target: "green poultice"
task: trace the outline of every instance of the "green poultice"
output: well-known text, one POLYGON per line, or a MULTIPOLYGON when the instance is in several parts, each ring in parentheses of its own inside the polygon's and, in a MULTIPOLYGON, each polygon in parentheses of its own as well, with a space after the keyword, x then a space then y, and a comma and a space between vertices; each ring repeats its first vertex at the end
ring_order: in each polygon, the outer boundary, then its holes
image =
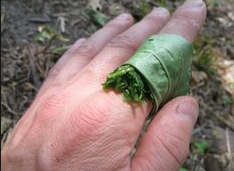
POLYGON ((151 112, 155 112, 164 104, 173 98, 188 93, 189 89, 189 82, 191 75, 191 65, 193 50, 192 44, 182 37, 177 35, 171 34, 163 34, 159 35, 154 35, 150 37, 145 41, 131 58, 121 66, 108 75, 106 82, 102 84, 104 89, 112 88, 123 93, 123 95, 126 101, 140 102, 147 99, 153 102, 154 106, 151 112))

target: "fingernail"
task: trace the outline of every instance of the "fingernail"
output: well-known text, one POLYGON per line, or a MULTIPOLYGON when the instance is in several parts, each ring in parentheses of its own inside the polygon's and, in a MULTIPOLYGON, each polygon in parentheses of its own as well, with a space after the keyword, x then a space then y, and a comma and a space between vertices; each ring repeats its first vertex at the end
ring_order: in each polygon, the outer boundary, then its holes
POLYGON ((117 19, 122 20, 128 20, 128 21, 132 19, 130 18, 132 18, 130 14, 126 13, 122 13, 124 14, 120 14, 117 18, 117 19))
POLYGON ((81 38, 77 40, 74 44, 74 48, 77 48, 81 46, 86 40, 85 38, 81 38))
POLYGON ((81 44, 86 41, 86 38, 81 38, 76 41, 77 44, 81 44))
POLYGON ((185 102, 180 102, 182 103, 178 105, 176 111, 177 109, 177 114, 181 117, 185 119, 190 121, 193 125, 195 124, 198 116, 198 106, 192 102, 190 101, 183 101, 185 102))
POLYGON ((166 8, 158 7, 154 7, 152 11, 152 12, 157 13, 168 13, 168 10, 166 8))
POLYGON ((203 4, 203 0, 187 0, 185 3, 185 5, 187 5, 195 7, 201 7, 203 4))

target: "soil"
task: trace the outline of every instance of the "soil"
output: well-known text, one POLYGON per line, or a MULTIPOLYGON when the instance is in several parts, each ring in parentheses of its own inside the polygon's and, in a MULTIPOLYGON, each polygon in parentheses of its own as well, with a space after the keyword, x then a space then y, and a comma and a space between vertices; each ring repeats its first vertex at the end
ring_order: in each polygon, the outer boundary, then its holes
MULTIPOLYGON (((145 1, 139 0, 107 0, 103 1, 97 0, 83 1, 71 0, 1 0, 1 65, 2 69, 1 86, 1 144, 3 145, 9 133, 31 103, 51 67, 57 60, 65 49, 77 39, 90 36, 96 30, 102 26, 102 22, 96 20, 88 13, 92 9, 102 13, 103 19, 109 19, 123 12, 131 12, 137 21, 154 6, 160 5, 164 1, 150 0, 145 1), (38 42, 35 38, 46 28, 51 28, 56 31, 56 36, 49 40, 38 42)), ((195 54, 193 66, 193 74, 191 90, 191 94, 198 99, 200 106, 200 115, 193 134, 190 154, 183 167, 195 171, 229 171, 234 170, 234 103, 234 72, 233 68, 234 64, 234 4, 233 0, 225 0, 221 1, 213 0, 207 0, 208 10, 206 22, 201 32, 201 36, 195 43, 195 54), (209 145, 201 153, 195 143, 200 143, 205 140, 209 145), (208 59, 205 62, 199 59, 200 52, 210 52, 203 54, 203 58, 208 59)), ((183 2, 181 0, 167 1, 164 5, 172 11, 183 2)))

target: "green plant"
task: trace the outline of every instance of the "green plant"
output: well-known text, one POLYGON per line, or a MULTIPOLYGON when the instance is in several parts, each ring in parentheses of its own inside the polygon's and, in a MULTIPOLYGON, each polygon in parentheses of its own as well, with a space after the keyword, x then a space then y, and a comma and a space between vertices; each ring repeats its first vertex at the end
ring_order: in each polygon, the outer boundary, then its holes
POLYGON ((166 5, 166 0, 160 0, 160 5, 161 7, 165 7, 166 5))
POLYGON ((209 7, 210 5, 211 7, 220 5, 221 1, 219 0, 206 0, 209 7))
POLYGON ((141 20, 144 16, 150 12, 152 7, 151 6, 150 4, 144 1, 138 4, 134 4, 133 8, 132 13, 134 17, 137 21, 141 20))
POLYGON ((44 42, 48 40, 50 41, 51 39, 55 38, 57 34, 57 30, 49 28, 50 27, 46 27, 44 28, 34 37, 34 41, 38 42, 42 42, 40 43, 44 42))
POLYGON ((52 53, 57 55, 61 55, 62 54, 68 49, 68 46, 62 45, 58 46, 54 46, 52 49, 52 53))
POLYGON ((207 72, 208 74, 212 74, 215 73, 217 67, 216 65, 217 55, 215 51, 214 50, 213 46, 214 42, 213 41, 209 36, 205 35, 204 36, 200 38, 196 43, 195 41, 194 48, 194 63, 198 70, 201 70, 207 72))
POLYGON ((179 171, 189 171, 189 170, 183 167, 178 170, 179 171))
POLYGON ((195 150, 196 151, 200 153, 203 153, 207 150, 209 146, 209 142, 206 140, 200 140, 202 141, 198 141, 194 142, 194 146, 195 150))
POLYGON ((222 94, 222 98, 224 105, 232 105, 233 104, 233 100, 231 96, 231 95, 224 93, 222 94))
POLYGON ((66 38, 62 35, 63 34, 57 33, 59 32, 55 29, 48 27, 50 26, 46 26, 42 28, 41 28, 38 34, 34 37, 34 41, 38 42, 43 43, 47 41, 52 41, 53 39, 57 39, 64 42, 68 42, 70 40, 66 38))

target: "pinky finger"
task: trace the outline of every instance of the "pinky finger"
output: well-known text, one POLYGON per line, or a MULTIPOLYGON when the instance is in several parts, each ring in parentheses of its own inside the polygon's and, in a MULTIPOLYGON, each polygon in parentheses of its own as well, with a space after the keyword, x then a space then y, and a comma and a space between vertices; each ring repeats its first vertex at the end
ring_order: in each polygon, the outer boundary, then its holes
POLYGON ((52 81, 56 76, 59 71, 65 64, 70 58, 71 57, 70 53, 71 54, 78 50, 83 44, 84 42, 85 44, 86 40, 85 38, 81 38, 77 40, 65 53, 56 63, 50 70, 49 75, 51 75, 47 77, 39 91, 37 95, 38 96, 40 96, 48 87, 52 81))

